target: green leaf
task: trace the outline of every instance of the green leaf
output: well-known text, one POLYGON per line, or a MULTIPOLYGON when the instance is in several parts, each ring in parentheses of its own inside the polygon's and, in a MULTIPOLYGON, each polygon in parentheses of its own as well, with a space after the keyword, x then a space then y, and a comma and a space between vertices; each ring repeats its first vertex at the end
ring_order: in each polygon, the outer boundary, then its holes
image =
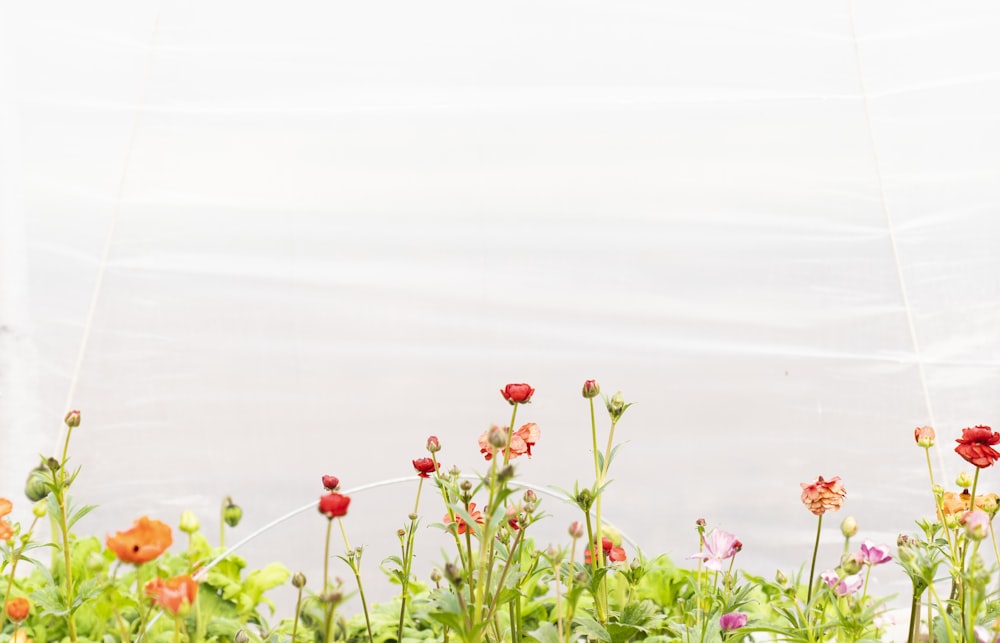
POLYGON ((557 627, 551 623, 545 622, 540 625, 537 629, 527 632, 527 635, 540 643, 561 643, 560 641, 557 627))
POLYGON ((97 505, 85 505, 77 510, 70 516, 67 529, 71 529, 80 519, 84 517, 96 508, 97 508, 97 505))
POLYGON ((573 622, 577 626, 574 632, 578 632, 607 643, 613 643, 612 637, 608 631, 595 620, 588 617, 576 617, 573 622))

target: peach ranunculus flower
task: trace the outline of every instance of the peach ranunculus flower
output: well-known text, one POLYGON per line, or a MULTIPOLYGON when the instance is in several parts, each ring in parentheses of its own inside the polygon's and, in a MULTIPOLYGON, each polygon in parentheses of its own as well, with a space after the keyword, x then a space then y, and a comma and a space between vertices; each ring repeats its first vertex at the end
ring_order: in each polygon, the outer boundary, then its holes
MULTIPOLYGON (((966 489, 963 493, 959 493, 952 491, 945 491, 942 496, 941 501, 943 511, 946 517, 962 513, 970 509, 969 505, 970 493, 966 489)), ((976 495, 975 508, 982 510, 991 515, 996 513, 998 502, 998 496, 994 493, 976 495)))
POLYGON ((0 498, 0 540, 5 541, 10 540, 14 535, 14 531, 11 525, 4 517, 12 512, 12 505, 11 501, 5 498, 0 498))
POLYGON ((170 526, 160 521, 144 516, 135 521, 131 529, 106 536, 106 544, 122 562, 141 564, 157 558, 172 544, 172 534, 170 526))
POLYGON ((181 612, 185 605, 192 605, 197 598, 198 584, 188 573, 168 579, 156 578, 146 584, 145 589, 146 595, 152 598, 154 604, 175 615, 181 612))
MULTIPOLYGON (((530 458, 532 454, 531 449, 536 443, 540 436, 540 430, 535 422, 530 422, 523 425, 511 435, 510 444, 505 448, 510 450, 509 461, 525 453, 530 458)), ((490 460, 497 449, 489 443, 489 431, 484 431, 479 437, 478 442, 486 460, 490 460)), ((504 434, 509 429, 503 427, 504 434)))
POLYGON ((846 498, 846 491, 839 476, 827 481, 820 475, 817 480, 811 483, 800 483, 802 490, 801 499, 803 503, 814 515, 821 516, 826 512, 840 509, 846 498))
POLYGON ((34 643, 34 639, 29 637, 27 629, 23 628, 18 628, 13 634, 10 640, 11 643, 34 643))

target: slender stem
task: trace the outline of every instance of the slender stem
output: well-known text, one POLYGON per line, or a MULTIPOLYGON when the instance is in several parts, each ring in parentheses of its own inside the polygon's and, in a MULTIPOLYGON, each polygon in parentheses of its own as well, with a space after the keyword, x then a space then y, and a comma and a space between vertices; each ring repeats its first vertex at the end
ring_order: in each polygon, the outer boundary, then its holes
POLYGON ((597 439, 596 422, 594 404, 593 398, 589 398, 590 407, 591 425, 592 438, 593 454, 595 474, 595 480, 600 477, 600 469, 598 457, 597 439))
MULTIPOLYGON (((936 591, 933 583, 929 583, 928 588, 938 605, 938 608, 942 619, 945 624, 950 643, 955 643, 955 638, 954 633, 951 627, 950 620, 944 608, 940 597, 936 591)), ((932 639, 933 637, 933 628, 928 624, 932 639)))
POLYGON ((515 421, 519 404, 515 402, 513 405, 512 414, 509 427, 508 428, 507 443, 504 449, 504 465, 508 466, 511 452, 511 442, 514 431, 515 421))
POLYGON ((298 591, 293 623, 293 627, 291 635, 291 643, 295 643, 296 639, 297 627, 298 625, 302 599, 302 587, 298 587, 298 591))
POLYGON ((403 567, 402 572, 403 576, 401 584, 401 604, 399 621, 397 635, 397 641, 402 641, 402 635, 406 606, 408 598, 408 588, 410 577, 410 573, 412 562, 414 536, 417 524, 416 519, 424 478, 420 477, 418 483, 418 487, 412 515, 415 517, 411 519, 407 532, 406 543, 403 550, 403 567))
POLYGON ((502 571, 498 584, 498 590, 493 597, 485 620, 488 620, 494 612, 497 606, 497 600, 501 592, 502 587, 508 573, 512 565, 515 551, 519 551, 519 547, 524 530, 519 530, 515 540, 502 571))
POLYGON ((816 537, 810 570, 809 583, 807 593, 807 604, 811 603, 811 597, 812 593, 815 567, 816 560, 818 552, 818 548, 820 540, 823 514, 819 514, 818 519, 816 537))
POLYGON ((328 587, 330 551, 330 544, 333 520, 328 518, 328 525, 326 533, 324 553, 324 564, 322 592, 320 593, 325 593, 328 587))
POLYGON ((73 606, 73 588, 70 545, 70 535, 68 526, 69 514, 69 498, 67 492, 68 485, 66 471, 68 446, 73 430, 73 426, 68 426, 67 433, 59 469, 59 481, 57 499, 60 511, 60 528, 63 544, 62 548, 64 557, 66 590, 66 604, 69 611, 66 616, 69 637, 72 643, 76 643, 77 637, 73 606))

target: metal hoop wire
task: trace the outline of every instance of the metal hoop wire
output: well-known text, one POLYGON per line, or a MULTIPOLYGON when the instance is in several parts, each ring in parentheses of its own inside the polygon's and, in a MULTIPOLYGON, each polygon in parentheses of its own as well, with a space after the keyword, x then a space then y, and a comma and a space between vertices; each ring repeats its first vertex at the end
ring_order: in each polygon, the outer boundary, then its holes
MULTIPOLYGON (((194 580, 201 581, 207 576, 208 571, 231 554, 261 534, 306 511, 316 508, 316 500, 310 502, 279 517, 263 525, 228 548, 193 575, 194 580)), ((415 476, 408 476, 383 480, 347 489, 342 493, 349 495, 380 488, 417 480, 415 476)), ((561 500, 569 505, 569 499, 564 496, 549 489, 531 483, 511 481, 510 486, 528 489, 561 500)), ((143 638, 162 615, 160 611, 150 621, 136 643, 140 643, 143 638)), ((618 530, 624 540, 638 551, 639 547, 635 540, 622 531, 618 530)), ((469 474, 462 474, 458 479, 471 480, 480 480, 480 477, 469 474)))

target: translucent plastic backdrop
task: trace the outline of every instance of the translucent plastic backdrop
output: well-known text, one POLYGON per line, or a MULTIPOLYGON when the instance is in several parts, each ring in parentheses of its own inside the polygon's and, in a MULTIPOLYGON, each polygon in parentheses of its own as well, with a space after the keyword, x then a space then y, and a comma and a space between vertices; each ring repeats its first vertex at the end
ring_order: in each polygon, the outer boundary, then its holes
MULTIPOLYGON (((1000 40, 1000 11, 995 4, 724 2, 709 7, 651 2, 436 3, 139 2, 0 5, 0 480, 15 502, 36 454, 55 452, 66 408, 84 411, 72 458, 84 467, 75 495, 102 506, 78 525, 96 534, 124 528, 144 513, 173 523, 190 507, 214 535, 221 497, 232 494, 247 516, 231 539, 319 496, 321 474, 337 474, 347 488, 409 474, 429 434, 441 437, 441 461, 470 473, 482 468, 475 437, 510 415, 497 390, 508 381, 529 381, 538 393, 518 417, 539 423, 543 438, 518 473, 535 484, 565 487, 589 480, 589 411, 578 390, 588 377, 634 401, 617 433, 626 443, 613 467, 606 512, 647 552, 685 557, 697 548, 693 522, 700 517, 741 536, 743 564, 755 572, 790 571, 809 556, 815 521, 798 501, 799 482, 840 474, 848 490, 848 505, 828 523, 826 565, 837 562, 840 518, 856 515, 862 536, 889 542, 932 509, 913 426, 934 423, 944 452, 962 426, 1000 423, 1000 217, 1000 40)), ((369 547, 365 565, 373 584, 412 503, 413 484, 357 495, 347 519, 353 542, 369 547)), ((308 511, 243 550, 253 565, 276 559, 318 578, 324 529, 320 515, 308 511)), ((562 541, 573 511, 547 499, 553 517, 540 538, 562 541)), ((900 570, 878 572, 881 594, 908 590, 900 570)), ((439 563, 434 530, 427 528, 419 569, 439 563)), ((444 509, 424 498, 424 525, 438 520, 444 509)), ((958 457, 946 456, 943 479, 958 473, 958 457)))

